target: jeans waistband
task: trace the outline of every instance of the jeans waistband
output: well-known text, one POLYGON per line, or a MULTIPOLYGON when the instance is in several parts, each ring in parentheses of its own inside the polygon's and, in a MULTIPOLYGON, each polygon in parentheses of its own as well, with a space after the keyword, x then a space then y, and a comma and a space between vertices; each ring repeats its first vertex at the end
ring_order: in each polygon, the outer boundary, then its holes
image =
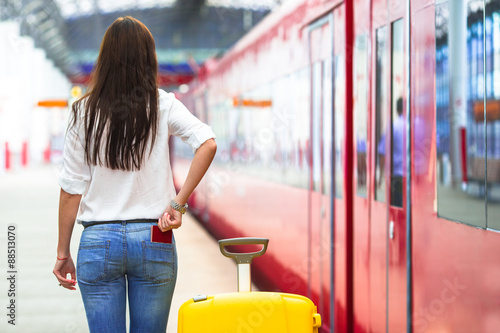
POLYGON ((121 220, 101 221, 94 221, 90 222, 82 221, 81 224, 82 224, 84 228, 95 225, 112 224, 120 224, 125 225, 131 223, 145 223, 158 222, 158 220, 156 219, 133 219, 129 220, 121 220))

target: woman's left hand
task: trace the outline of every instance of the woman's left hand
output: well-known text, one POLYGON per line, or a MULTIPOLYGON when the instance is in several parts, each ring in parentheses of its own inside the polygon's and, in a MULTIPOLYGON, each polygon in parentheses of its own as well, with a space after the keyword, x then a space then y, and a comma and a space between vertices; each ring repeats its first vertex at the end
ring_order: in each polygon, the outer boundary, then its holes
POLYGON ((53 271, 54 274, 58 280, 61 286, 67 289, 72 290, 76 290, 75 286, 77 282, 76 279, 76 272, 74 264, 71 255, 66 259, 62 260, 56 259, 56 262, 53 271), (71 280, 67 279, 66 277, 68 273, 71 274, 71 280))
POLYGON ((169 206, 162 216, 158 221, 158 225, 160 230, 163 232, 181 227, 182 223, 182 214, 178 211, 169 206))

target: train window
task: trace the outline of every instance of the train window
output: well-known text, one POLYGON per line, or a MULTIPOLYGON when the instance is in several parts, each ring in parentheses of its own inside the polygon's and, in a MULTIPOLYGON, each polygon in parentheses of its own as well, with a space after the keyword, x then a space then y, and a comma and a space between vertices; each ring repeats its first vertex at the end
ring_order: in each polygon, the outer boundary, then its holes
MULTIPOLYGON (((230 100, 224 100, 214 105, 209 105, 209 114, 210 124, 217 135, 218 151, 216 158, 216 163, 223 167, 225 172, 243 174, 290 186, 308 189, 310 172, 308 156, 310 137, 310 71, 307 67, 234 97, 230 100)), ((207 102, 211 100, 207 96, 207 102)))
POLYGON ((375 80, 375 142, 376 152, 375 175, 375 191, 374 196, 376 201, 385 202, 385 198, 386 194, 384 173, 385 169, 385 151, 386 143, 385 136, 387 125, 386 109, 387 103, 386 79, 387 75, 386 61, 387 57, 387 27, 383 26, 376 30, 376 57, 375 80))
POLYGON ((312 190, 319 192, 321 189, 321 150, 321 128, 322 106, 322 62, 314 62, 312 69, 312 81, 313 85, 312 94, 313 92, 312 101, 312 131, 311 135, 312 143, 312 182, 312 190))
POLYGON ((357 35, 355 42, 354 57, 354 86, 355 100, 354 105, 355 125, 357 164, 357 195, 366 197, 367 179, 367 130, 368 108, 368 38, 366 34, 357 35))
POLYGON ((406 132, 405 119, 403 113, 404 74, 404 24, 402 19, 392 22, 392 40, 391 69, 392 73, 391 84, 391 166, 390 171, 391 175, 390 196, 391 206, 403 207, 403 185, 404 173, 406 166, 405 160, 406 142, 405 138, 406 132))
POLYGON ((486 227, 485 204, 485 194, 488 188, 498 186, 500 180, 486 179, 486 166, 490 164, 486 154, 486 140, 493 133, 487 132, 495 121, 489 123, 485 122, 485 85, 488 81, 484 71, 485 48, 484 39, 483 2, 468 0, 454 0, 436 4, 436 160, 437 208, 438 216, 480 227, 486 227))
POLYGON ((345 109, 345 69, 344 56, 341 52, 335 55, 334 64, 334 138, 335 156, 334 160, 335 166, 335 198, 342 198, 343 196, 344 177, 343 172, 343 147, 345 135, 344 125, 345 109))
POLYGON ((485 20, 486 78, 486 132, 487 178, 486 192, 487 208, 487 227, 496 230, 500 230, 500 1, 491 1, 486 4, 485 20))
POLYGON ((229 127, 226 115, 227 111, 224 105, 218 105, 211 108, 211 111, 213 122, 211 125, 214 132, 217 136, 217 145, 218 153, 217 160, 219 160, 223 163, 229 162, 229 140, 228 129, 229 127))
POLYGON ((309 127, 310 121, 309 113, 304 110, 309 110, 311 97, 310 94, 310 72, 309 68, 305 68, 294 74, 291 77, 293 84, 293 89, 287 93, 287 97, 293 94, 292 98, 288 98, 290 105, 289 109, 290 113, 288 118, 292 126, 288 127, 291 133, 293 145, 293 153, 294 159, 292 177, 287 183, 303 188, 309 188, 309 164, 307 155, 308 147, 308 143, 310 139, 310 131, 309 127))
POLYGON ((332 155, 332 111, 332 67, 331 60, 322 60, 314 63, 312 69, 313 76, 312 125, 312 153, 313 161, 312 166, 313 186, 313 190, 328 195, 330 194, 331 190, 332 155))
POLYGON ((332 134, 333 134, 332 129, 333 121, 332 117, 333 113, 332 98, 333 87, 332 86, 332 63, 331 58, 323 62, 323 125, 322 123, 323 144, 323 194, 330 195, 332 187, 332 163, 333 159, 332 152, 332 145, 333 141, 332 134))

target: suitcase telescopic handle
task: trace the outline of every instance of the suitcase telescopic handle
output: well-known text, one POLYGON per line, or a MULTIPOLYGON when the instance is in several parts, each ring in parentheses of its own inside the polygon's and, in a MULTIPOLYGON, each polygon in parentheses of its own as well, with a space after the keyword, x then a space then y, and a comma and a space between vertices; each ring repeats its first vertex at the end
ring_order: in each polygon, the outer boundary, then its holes
POLYGON ((236 238, 219 240, 219 245, 221 253, 225 256, 233 259, 237 262, 238 280, 238 292, 251 292, 251 275, 250 266, 253 258, 263 255, 266 252, 269 240, 264 238, 256 238, 248 237, 246 238, 236 238), (230 252, 225 249, 226 246, 231 246, 233 245, 263 245, 263 247, 260 251, 248 253, 236 253, 230 252))
POLYGON ((232 258, 239 264, 251 264, 253 259, 262 255, 266 252, 269 241, 269 239, 261 238, 247 237, 242 238, 236 238, 219 240, 219 244, 220 250, 223 255, 227 257, 232 258), (260 251, 248 253, 236 253, 230 252, 225 249, 226 246, 232 246, 234 245, 263 245, 263 247, 260 251))

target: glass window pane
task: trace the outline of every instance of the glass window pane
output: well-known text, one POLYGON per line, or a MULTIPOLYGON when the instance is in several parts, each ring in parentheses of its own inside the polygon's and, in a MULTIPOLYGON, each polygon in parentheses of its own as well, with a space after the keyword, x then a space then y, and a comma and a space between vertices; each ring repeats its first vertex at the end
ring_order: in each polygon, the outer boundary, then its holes
MULTIPOLYGON (((310 68, 308 67, 299 71, 294 77, 294 85, 295 89, 292 98, 291 96, 293 112, 291 117, 292 121, 291 132, 295 138, 296 148, 297 173, 300 177, 296 177, 301 180, 299 184, 301 188, 309 189, 309 179, 310 170, 308 158, 308 144, 310 140, 310 119, 309 112, 303 112, 310 109, 310 102, 311 98, 310 93, 310 68)), ((288 98, 291 98, 288 93, 288 98)))
POLYGON ((323 126, 322 130, 323 136, 323 194, 330 195, 331 191, 332 171, 332 162, 333 158, 332 153, 332 129, 333 121, 332 117, 333 113, 332 104, 332 63, 331 59, 323 61, 323 126))
POLYGON ((356 36, 354 55, 354 91, 355 97, 354 105, 355 133, 356 137, 357 171, 357 195, 366 197, 367 175, 367 130, 368 108, 368 48, 368 39, 366 34, 356 36))
POLYGON ((335 67, 334 92, 334 132, 335 160, 334 159, 335 167, 335 194, 336 198, 342 198, 343 196, 344 177, 343 170, 343 149, 345 133, 344 128, 345 102, 345 69, 344 56, 341 52, 335 55, 335 62, 334 69, 335 67))
POLYGON ((436 5, 436 145, 437 161, 436 176, 438 200, 438 216, 485 228, 485 154, 484 97, 485 79, 483 67, 484 46, 482 2, 470 0, 453 0, 436 5))
POLYGON ((387 27, 383 26, 376 30, 376 57, 375 80, 375 142, 376 152, 375 175, 375 200, 382 202, 385 202, 386 192, 385 187, 385 161, 386 141, 385 136, 387 125, 387 96, 386 81, 387 67, 386 63, 387 59, 387 27))
POLYGON ((313 167, 312 171, 313 191, 320 191, 321 181, 321 118, 322 92, 322 62, 315 62, 313 65, 313 87, 312 94, 313 92, 312 111, 312 157, 313 161, 312 165, 313 167))
MULTIPOLYGON (((225 175, 215 180, 208 190, 216 194, 226 187, 226 176, 234 172, 239 174, 300 188, 309 189, 310 183, 309 151, 310 135, 310 120, 311 88, 311 71, 309 67, 305 67, 288 75, 284 76, 230 99, 217 99, 210 95, 211 91, 207 91, 207 96, 199 95, 206 100, 194 102, 201 106, 206 105, 208 110, 207 119, 217 135, 218 152, 214 161, 221 169, 219 175, 225 175), (215 99, 216 103, 209 103, 215 99)), ((175 143, 176 155, 181 149, 192 157, 191 149, 178 139, 175 143)))
POLYGON ((487 81, 486 90, 487 100, 486 111, 487 129, 486 127, 487 147, 487 205, 488 212, 487 223, 487 227, 496 230, 500 230, 500 74, 500 9, 499 2, 495 1, 496 5, 491 4, 486 6, 486 62, 487 81))
POLYGON ((404 21, 401 19, 392 23, 392 42, 391 67, 392 71, 391 86, 391 172, 391 184, 390 188, 391 202, 392 206, 403 207, 403 185, 404 173, 406 165, 405 160, 406 143, 405 139, 406 133, 405 119, 403 114, 404 74, 405 59, 404 56, 404 21))

